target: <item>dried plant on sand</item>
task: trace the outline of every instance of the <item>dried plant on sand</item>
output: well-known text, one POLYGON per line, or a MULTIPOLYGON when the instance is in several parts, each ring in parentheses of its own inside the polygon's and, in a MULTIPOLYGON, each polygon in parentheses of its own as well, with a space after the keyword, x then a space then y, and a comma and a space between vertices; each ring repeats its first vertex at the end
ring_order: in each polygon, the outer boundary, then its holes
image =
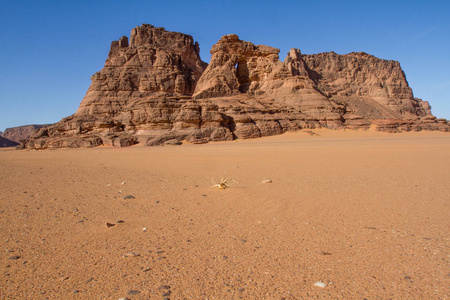
POLYGON ((216 181, 212 180, 213 184, 214 185, 210 187, 213 188, 225 189, 229 187, 229 184, 234 183, 238 183, 232 178, 228 178, 222 177, 218 184, 214 182, 216 181))

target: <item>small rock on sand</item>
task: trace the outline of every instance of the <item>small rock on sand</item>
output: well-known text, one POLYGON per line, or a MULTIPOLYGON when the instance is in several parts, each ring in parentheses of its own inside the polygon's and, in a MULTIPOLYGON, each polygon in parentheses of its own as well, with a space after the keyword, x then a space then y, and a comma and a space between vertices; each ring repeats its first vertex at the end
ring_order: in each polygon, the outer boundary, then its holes
POLYGON ((272 183, 272 180, 268 179, 264 180, 263 179, 262 183, 267 184, 268 183, 272 183))
POLYGON ((170 286, 166 285, 162 285, 158 288, 161 289, 168 289, 166 290, 170 289, 170 286))
POLYGON ((326 287, 326 284, 324 282, 320 281, 319 281, 315 283, 314 286, 324 288, 326 287))
POLYGON ((135 257, 140 256, 140 254, 135 252, 130 252, 123 255, 125 257, 135 257))
POLYGON ((125 200, 130 199, 134 199, 136 198, 132 195, 128 195, 121 197, 125 200))
POLYGON ((140 291, 136 290, 132 290, 128 291, 128 294, 131 295, 136 295, 142 293, 140 291))
POLYGON ((65 281, 69 279, 71 277, 67 276, 63 276, 59 278, 59 281, 65 281))

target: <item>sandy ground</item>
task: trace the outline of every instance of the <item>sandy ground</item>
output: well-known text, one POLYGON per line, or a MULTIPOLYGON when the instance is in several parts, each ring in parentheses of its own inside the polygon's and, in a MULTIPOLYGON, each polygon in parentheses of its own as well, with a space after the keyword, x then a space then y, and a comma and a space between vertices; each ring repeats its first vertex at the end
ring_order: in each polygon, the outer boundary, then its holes
POLYGON ((314 136, 300 132, 255 140, 182 146, 78 149, 49 151, 30 151, 0 150, 0 299, 239 299, 448 299, 450 295, 450 134, 429 132, 393 134, 366 132, 317 130, 314 136), (222 176, 236 179, 238 183, 225 190, 213 189, 211 180, 219 181, 222 176), (135 199, 122 199, 127 195, 133 195, 135 199), (260 183, 269 178, 273 183, 260 183), (322 281, 324 287, 314 285, 322 281))

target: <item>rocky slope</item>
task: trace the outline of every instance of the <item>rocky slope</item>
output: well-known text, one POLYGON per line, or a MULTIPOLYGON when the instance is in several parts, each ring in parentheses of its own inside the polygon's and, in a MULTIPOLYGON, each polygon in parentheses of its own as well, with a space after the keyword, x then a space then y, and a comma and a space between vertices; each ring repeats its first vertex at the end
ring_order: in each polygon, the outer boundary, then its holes
POLYGON ((16 142, 8 139, 1 136, 0 137, 0 148, 7 147, 13 147, 18 145, 20 144, 16 142))
POLYGON ((5 132, 1 133, 0 136, 1 136, 15 142, 20 143, 21 140, 25 140, 36 133, 37 131, 45 126, 48 126, 48 124, 35 124, 33 125, 28 125, 13 127, 5 129, 5 132))
POLYGON ((230 140, 237 138, 251 138, 279 134, 291 130, 324 127, 334 129, 366 129, 373 125, 379 130, 395 132, 405 130, 436 130, 449 131, 449 124, 445 119, 436 120, 428 103, 414 97, 399 62, 383 60, 362 52, 339 55, 332 52, 304 56, 298 49, 291 49, 283 62, 279 60, 279 49, 244 41, 234 34, 223 36, 211 49, 211 60, 209 65, 200 60, 199 46, 191 36, 144 24, 131 30, 130 43, 125 36, 111 44, 111 49, 103 69, 92 76, 92 83, 77 112, 54 125, 42 129, 22 145, 28 148, 88 147, 102 145, 127 146, 139 143, 150 145, 178 144, 185 140, 194 143, 230 140))

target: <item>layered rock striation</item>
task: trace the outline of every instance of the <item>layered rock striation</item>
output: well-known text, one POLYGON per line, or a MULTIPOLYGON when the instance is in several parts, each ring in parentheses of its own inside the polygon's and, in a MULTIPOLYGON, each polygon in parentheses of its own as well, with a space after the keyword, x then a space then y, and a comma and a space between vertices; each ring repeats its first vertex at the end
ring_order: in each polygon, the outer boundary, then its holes
POLYGON ((29 138, 33 135, 40 129, 44 127, 50 125, 48 124, 34 124, 32 125, 27 125, 8 128, 5 129, 5 132, 1 133, 0 131, 0 136, 1 136, 17 143, 20 143, 20 141, 25 140, 29 138))
POLYGON ((399 62, 383 60, 362 52, 339 55, 333 52, 310 55, 304 55, 297 49, 292 48, 282 63, 279 58, 279 49, 240 40, 238 36, 233 34, 224 36, 211 48, 211 61, 208 65, 200 59, 199 46, 191 36, 144 24, 131 30, 130 42, 125 36, 111 44, 111 49, 103 69, 92 76, 92 82, 77 112, 54 125, 42 129, 22 145, 28 148, 90 147, 101 145, 128 146, 139 143, 150 145, 170 145, 179 144, 184 140, 194 143, 231 140, 238 138, 253 138, 278 134, 291 130, 324 127, 334 129, 366 129, 373 125, 379 130, 389 131, 432 130, 450 131, 447 120, 434 118, 428 103, 414 97, 399 62))

